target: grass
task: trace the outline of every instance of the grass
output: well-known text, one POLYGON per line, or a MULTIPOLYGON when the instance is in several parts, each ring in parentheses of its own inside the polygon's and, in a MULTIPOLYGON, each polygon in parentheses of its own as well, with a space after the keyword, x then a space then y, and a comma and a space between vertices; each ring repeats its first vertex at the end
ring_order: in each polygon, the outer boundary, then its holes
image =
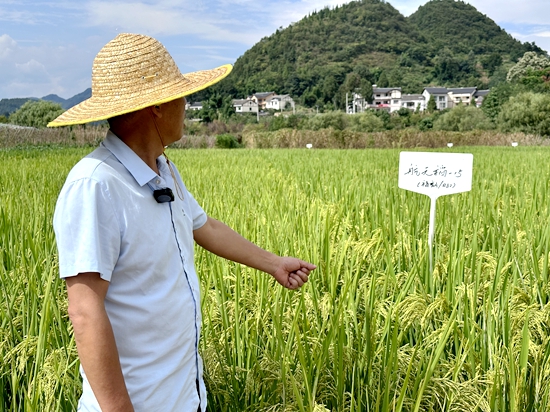
MULTIPOLYGON (((205 364, 205 378, 209 391, 209 411, 542 411, 550 409, 550 287, 548 268, 550 232, 548 205, 550 169, 546 162, 550 149, 544 147, 454 148, 474 153, 474 179, 472 192, 439 198, 438 203, 433 274, 429 272, 427 249, 429 198, 397 189, 398 150, 236 150, 173 150, 168 154, 178 167, 188 187, 209 214, 224 221, 250 239, 276 253, 300 256, 319 265, 309 283, 297 293, 284 290, 267 276, 197 249, 195 262, 201 278, 203 325, 201 349, 205 364)), ((67 321, 64 285, 57 278, 56 253, 51 221, 56 196, 70 167, 90 149, 54 149, 0 150, 0 183, 2 198, 0 205, 0 382, 0 411, 74 410, 79 394, 78 364, 71 329, 67 321)))

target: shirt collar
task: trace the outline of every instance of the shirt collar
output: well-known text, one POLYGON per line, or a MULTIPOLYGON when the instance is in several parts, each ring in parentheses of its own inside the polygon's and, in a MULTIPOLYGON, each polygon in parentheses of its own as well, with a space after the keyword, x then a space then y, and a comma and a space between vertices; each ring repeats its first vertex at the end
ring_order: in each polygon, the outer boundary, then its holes
POLYGON ((110 130, 109 130, 106 137, 100 145, 104 147, 110 151, 117 159, 131 174, 139 185, 143 186, 156 177, 157 175, 136 153, 110 130))

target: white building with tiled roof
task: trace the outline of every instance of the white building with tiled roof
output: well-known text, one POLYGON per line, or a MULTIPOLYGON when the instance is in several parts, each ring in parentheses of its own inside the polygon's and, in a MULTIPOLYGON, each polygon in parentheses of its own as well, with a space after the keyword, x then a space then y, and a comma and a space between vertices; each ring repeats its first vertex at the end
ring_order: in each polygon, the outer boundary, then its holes
POLYGON ((270 97, 266 102, 265 108, 268 109, 279 110, 283 110, 288 107, 293 108, 295 107, 295 103, 293 99, 288 95, 275 95, 270 97))
POLYGON ((470 105, 470 103, 476 91, 476 87, 467 87, 463 88, 450 88, 446 90, 449 96, 449 107, 453 107, 460 104, 466 105, 470 105))
POLYGON ((202 102, 195 102, 191 103, 187 103, 186 106, 186 110, 190 110, 197 111, 202 109, 203 107, 203 106, 202 102))
POLYGON ((401 106, 401 87, 379 88, 375 86, 377 85, 373 85, 373 101, 372 108, 386 110, 390 112, 390 113, 399 110, 401 106))
POLYGON ((266 104, 268 100, 274 96, 275 96, 275 92, 260 92, 254 94, 247 99, 255 101, 258 104, 259 108, 264 109, 266 108, 266 104))
POLYGON ((236 99, 238 100, 233 100, 233 106, 235 109, 236 113, 258 113, 259 107, 256 101, 247 99, 240 99, 242 100, 236 99))
POLYGON ((425 87, 422 94, 425 98, 426 104, 426 108, 431 97, 433 98, 436 104, 436 108, 439 110, 443 110, 449 107, 449 103, 448 99, 449 97, 447 88, 441 87, 425 87))
POLYGON ((425 97, 421 94, 404 94, 401 98, 401 108, 406 108, 410 110, 416 111, 416 110, 420 111, 424 111, 426 108, 426 101, 425 97))

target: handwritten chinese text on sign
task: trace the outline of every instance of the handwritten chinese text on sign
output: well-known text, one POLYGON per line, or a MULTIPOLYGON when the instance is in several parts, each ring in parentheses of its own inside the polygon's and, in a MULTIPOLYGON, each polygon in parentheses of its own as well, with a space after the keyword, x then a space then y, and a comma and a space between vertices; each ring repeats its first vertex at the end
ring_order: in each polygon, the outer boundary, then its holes
POLYGON ((436 198, 440 196, 470 191, 472 184, 473 154, 455 153, 427 152, 401 152, 400 156, 398 186, 403 189, 427 195, 432 198, 436 198))

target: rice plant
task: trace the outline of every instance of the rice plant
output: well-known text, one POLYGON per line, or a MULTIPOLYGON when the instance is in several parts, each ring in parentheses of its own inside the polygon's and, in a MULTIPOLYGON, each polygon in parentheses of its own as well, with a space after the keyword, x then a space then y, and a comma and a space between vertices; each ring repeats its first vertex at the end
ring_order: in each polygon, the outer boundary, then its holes
MULTIPOLYGON (((190 190, 211 216, 218 218, 263 247, 280 254, 296 255, 319 265, 307 285, 297 292, 282 290, 269 276, 198 250, 195 261, 201 281, 204 324, 201 343, 210 411, 544 411, 550 409, 550 287, 548 271, 550 233, 547 200, 549 185, 548 148, 475 148, 466 151, 474 153, 474 179, 472 192, 439 198, 435 240, 434 271, 430 273, 427 252, 429 198, 397 188, 398 150, 172 150, 170 154, 190 190)), ((78 364, 71 328, 68 322, 64 286, 57 278, 57 260, 51 220, 57 194, 70 167, 90 149, 0 151, 0 282, 0 382, 0 411, 74 410, 79 394, 78 364)))

